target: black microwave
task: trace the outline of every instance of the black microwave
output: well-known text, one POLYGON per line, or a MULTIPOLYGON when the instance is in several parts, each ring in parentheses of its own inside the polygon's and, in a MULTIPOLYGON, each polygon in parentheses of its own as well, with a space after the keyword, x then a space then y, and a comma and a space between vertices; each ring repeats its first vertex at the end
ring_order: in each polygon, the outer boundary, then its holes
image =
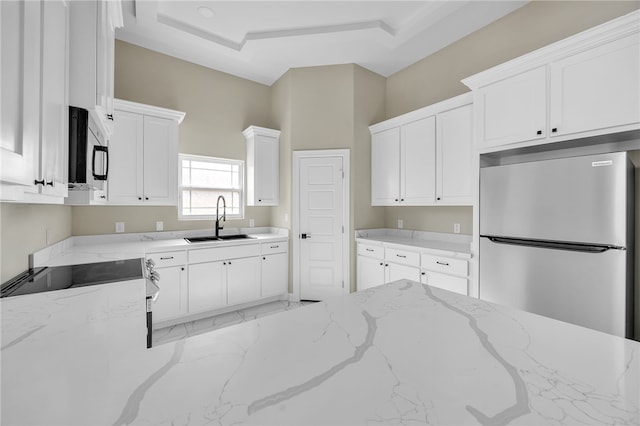
POLYGON ((78 189, 88 189, 103 190, 108 177, 109 155, 106 140, 89 111, 83 108, 69 106, 69 188, 78 189))

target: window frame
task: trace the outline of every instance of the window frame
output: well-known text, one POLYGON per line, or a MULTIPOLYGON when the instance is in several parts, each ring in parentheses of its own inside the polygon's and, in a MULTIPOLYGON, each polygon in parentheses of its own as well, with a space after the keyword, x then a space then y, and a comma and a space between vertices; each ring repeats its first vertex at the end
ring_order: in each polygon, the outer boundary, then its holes
POLYGON ((182 182, 182 164, 183 160, 199 161, 214 164, 227 164, 239 166, 239 189, 233 188, 208 188, 214 190, 225 192, 240 192, 239 197, 240 201, 238 214, 226 214, 226 219, 237 220, 244 219, 245 203, 245 161, 241 160, 226 158, 179 153, 178 156, 178 220, 216 220, 215 214, 207 215, 183 215, 183 190, 196 188, 192 186, 184 186, 182 182))

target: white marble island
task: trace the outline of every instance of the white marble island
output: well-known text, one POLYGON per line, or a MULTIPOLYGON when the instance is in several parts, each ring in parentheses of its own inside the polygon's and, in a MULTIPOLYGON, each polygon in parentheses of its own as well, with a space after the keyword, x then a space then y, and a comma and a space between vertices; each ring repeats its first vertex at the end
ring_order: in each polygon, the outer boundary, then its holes
MULTIPOLYGON (((66 359, 55 360, 71 377, 31 369, 24 356, 35 349, 29 336, 3 350, 2 405, 2 424, 162 425, 167 424, 347 424, 638 424, 640 420, 640 343, 488 303, 409 281, 401 281, 147 350, 95 352, 78 371, 66 359), (82 378, 92 367, 110 371, 82 378), (21 372, 6 376, 8 370, 21 372)), ((80 342, 58 342, 62 345, 84 345, 80 342)), ((45 359, 59 350, 40 353, 45 359)))

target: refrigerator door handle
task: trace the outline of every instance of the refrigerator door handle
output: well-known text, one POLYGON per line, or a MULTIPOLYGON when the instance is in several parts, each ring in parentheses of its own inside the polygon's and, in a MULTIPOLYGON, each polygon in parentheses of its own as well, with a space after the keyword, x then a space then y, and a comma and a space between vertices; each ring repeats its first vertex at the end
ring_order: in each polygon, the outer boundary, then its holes
POLYGON ((481 237, 488 238, 492 243, 534 247, 550 249, 564 250, 588 253, 602 253, 611 250, 626 250, 626 248, 617 246, 610 245, 590 244, 570 242, 526 239, 508 237, 481 235, 481 237))

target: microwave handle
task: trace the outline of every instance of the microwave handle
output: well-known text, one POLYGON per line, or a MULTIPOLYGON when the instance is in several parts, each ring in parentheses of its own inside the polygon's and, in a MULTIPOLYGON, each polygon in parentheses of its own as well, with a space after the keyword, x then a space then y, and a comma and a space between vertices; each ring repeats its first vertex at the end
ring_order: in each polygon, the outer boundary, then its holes
POLYGON ((103 180, 101 181, 107 180, 109 165, 109 158, 108 147, 104 146, 96 145, 93 147, 92 164, 92 171, 94 179, 99 180, 103 180), (104 174, 100 175, 101 174, 96 174, 95 168, 96 156, 97 151, 104 152, 106 163, 105 170, 104 174))

